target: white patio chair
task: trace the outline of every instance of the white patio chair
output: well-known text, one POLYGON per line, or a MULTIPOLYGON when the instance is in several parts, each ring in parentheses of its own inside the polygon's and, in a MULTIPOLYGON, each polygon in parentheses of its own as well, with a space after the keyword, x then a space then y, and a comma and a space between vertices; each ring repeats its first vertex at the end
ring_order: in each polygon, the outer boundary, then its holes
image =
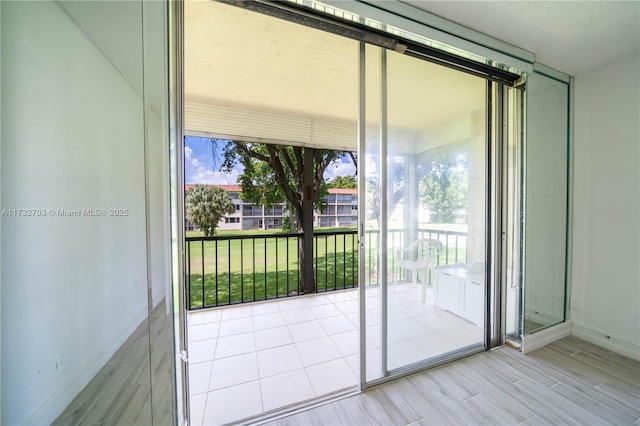
POLYGON ((416 240, 403 249, 399 250, 398 255, 397 265, 406 270, 412 271, 413 281, 414 286, 418 284, 418 275, 419 271, 423 270, 422 285, 422 302, 426 302, 426 284, 429 269, 435 264, 437 257, 443 250, 443 245, 439 240, 431 239, 425 239, 421 238, 416 240))

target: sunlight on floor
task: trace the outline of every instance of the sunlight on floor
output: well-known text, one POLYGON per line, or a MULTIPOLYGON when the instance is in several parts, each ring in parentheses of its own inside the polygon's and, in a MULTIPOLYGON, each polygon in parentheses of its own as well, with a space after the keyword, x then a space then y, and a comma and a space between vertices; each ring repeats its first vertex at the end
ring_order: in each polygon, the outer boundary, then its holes
MULTIPOLYGON (((358 330, 358 290, 341 291, 226 307, 188 314, 191 417, 192 424, 222 424, 260 414, 357 385, 359 381, 358 330)), ((409 284, 390 286, 388 301, 388 357, 390 370, 482 341, 482 328, 434 306, 430 291, 426 303, 420 303, 420 287, 409 284)), ((380 356, 380 313, 378 288, 369 288, 367 292, 367 379, 381 377, 380 356)))

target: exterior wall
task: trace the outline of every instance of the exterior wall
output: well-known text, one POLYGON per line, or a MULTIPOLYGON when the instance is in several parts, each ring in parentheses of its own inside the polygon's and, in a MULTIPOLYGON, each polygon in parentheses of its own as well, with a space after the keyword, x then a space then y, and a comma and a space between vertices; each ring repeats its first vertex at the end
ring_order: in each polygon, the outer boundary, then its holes
MULTIPOLYGON (((282 228, 283 222, 287 216, 286 203, 279 204, 267 209, 245 202, 239 198, 239 187, 235 186, 219 185, 228 192, 236 209, 234 213, 227 215, 218 224, 218 230, 251 230, 260 229, 265 230, 282 228)), ((357 215, 358 197, 356 189, 328 189, 329 194, 326 199, 327 207, 321 211, 314 211, 314 227, 318 228, 325 227, 353 227, 357 225, 357 215)), ((185 230, 190 231, 196 228, 187 218, 185 225, 185 230)), ((186 190, 190 189, 193 185, 186 185, 186 190)))
POLYGON ((320 211, 314 211, 314 226, 319 228, 324 227, 350 227, 357 226, 357 215, 358 197, 357 190, 337 189, 330 189, 329 194, 326 198, 326 207, 320 211))
POLYGON ((219 230, 234 230, 241 229, 242 223, 242 200, 239 199, 238 192, 237 190, 233 191, 228 191, 232 200, 235 209, 233 213, 229 214, 219 222, 218 227, 219 230))

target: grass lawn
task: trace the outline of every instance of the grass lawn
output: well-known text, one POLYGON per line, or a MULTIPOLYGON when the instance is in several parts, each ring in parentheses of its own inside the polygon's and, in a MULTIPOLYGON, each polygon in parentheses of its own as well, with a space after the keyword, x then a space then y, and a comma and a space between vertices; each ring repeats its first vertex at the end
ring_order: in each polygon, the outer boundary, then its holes
MULTIPOLYGON (((188 278, 187 295, 191 308, 224 305, 243 302, 263 300, 301 293, 298 260, 298 237, 287 237, 285 232, 272 231, 219 231, 215 236, 242 236, 242 239, 225 239, 217 241, 187 241, 186 264, 188 278)), ((314 266, 317 292, 358 286, 357 236, 353 234, 335 235, 330 232, 346 230, 322 228, 314 239, 314 266)), ((370 234, 365 242, 365 255, 366 281, 372 283, 378 283, 376 254, 377 234, 370 234)), ((440 254, 439 264, 465 262, 466 250, 466 236, 459 241, 450 240, 447 253, 440 254)), ((399 281, 405 279, 403 270, 394 266, 398 248, 402 243, 390 237, 388 251, 388 272, 390 281, 399 281)), ((201 232, 186 232, 187 237, 203 236, 201 232)))
MULTIPOLYGON (((299 293, 298 237, 277 237, 278 233, 266 232, 249 234, 255 238, 214 241, 199 241, 187 242, 187 253, 186 266, 191 285, 187 289, 187 296, 193 308, 202 307, 204 294, 204 306, 213 306, 234 303, 269 299, 299 293)), ((340 288, 349 288, 357 285, 357 240, 355 235, 328 235, 314 237, 314 266, 317 292, 340 288)))

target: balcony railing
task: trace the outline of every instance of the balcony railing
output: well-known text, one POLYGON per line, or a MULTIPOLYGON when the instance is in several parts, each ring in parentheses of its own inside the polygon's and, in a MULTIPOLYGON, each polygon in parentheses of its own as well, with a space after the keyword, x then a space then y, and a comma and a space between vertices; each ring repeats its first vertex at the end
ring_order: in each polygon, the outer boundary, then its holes
MULTIPOLYGON (((294 296, 302 293, 302 284, 299 269, 298 244, 302 234, 292 233, 266 235, 250 235, 195 237, 186 237, 186 282, 187 306, 190 310, 294 296)), ((316 292, 358 287, 358 270, 357 231, 348 231, 315 232, 313 261, 316 292)), ((466 233, 426 229, 420 229, 417 237, 439 239, 443 244, 444 250, 437 260, 437 264, 444 264, 466 262, 466 233)), ((387 239, 388 267, 388 282, 406 281, 405 271, 396 266, 397 250, 405 245, 405 230, 389 230, 387 239)), ((365 235, 365 274, 367 286, 379 284, 378 266, 379 262, 378 245, 379 231, 368 231, 365 235)))
MULTIPOLYGON (((443 246, 443 250, 436 260, 436 265, 442 265, 460 263, 468 263, 467 254, 467 232, 430 229, 417 229, 417 238, 434 239, 439 240, 443 246)), ((392 229, 387 231, 387 282, 401 282, 407 280, 406 271, 397 265, 398 251, 412 242, 405 240, 406 230, 392 229)), ((366 282, 370 285, 380 284, 378 269, 379 261, 379 231, 368 231, 365 235, 366 240, 365 247, 365 264, 366 282)), ((431 270, 428 277, 428 284, 432 283, 431 270)))

